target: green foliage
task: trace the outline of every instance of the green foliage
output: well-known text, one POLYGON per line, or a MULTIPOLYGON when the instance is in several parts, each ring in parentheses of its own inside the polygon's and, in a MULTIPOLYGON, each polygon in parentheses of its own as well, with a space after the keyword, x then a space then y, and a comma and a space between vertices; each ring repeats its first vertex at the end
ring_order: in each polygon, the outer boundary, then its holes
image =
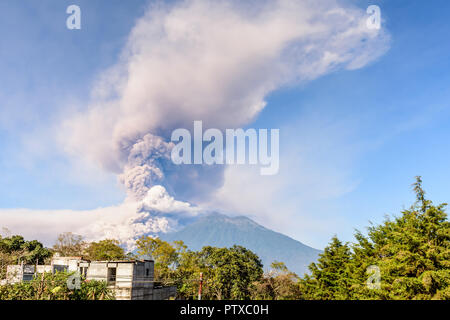
POLYGON ((206 284, 205 296, 209 298, 221 300, 224 299, 234 299, 241 300, 250 298, 253 283, 261 278, 263 274, 262 263, 258 256, 246 248, 239 246, 234 246, 231 248, 225 248, 205 247, 198 253, 200 262, 206 278, 206 284))
POLYGON ((178 291, 178 297, 186 299, 190 299, 196 296, 198 289, 198 281, 201 270, 198 253, 186 250, 187 248, 182 241, 176 241, 171 244, 158 238, 146 237, 142 237, 136 241, 138 256, 142 258, 152 258, 155 262, 155 280, 167 285, 177 285, 178 291))
POLYGON ((30 281, 13 284, 8 284, 0 287, 0 300, 114 300, 114 293, 108 288, 106 282, 98 281, 81 281, 81 289, 70 290, 67 285, 67 281, 71 273, 62 272, 58 272, 54 274, 42 274, 30 281))
POLYGON ((345 300, 350 299, 450 299, 450 228, 445 211, 446 204, 436 205, 426 199, 420 176, 413 185, 417 200, 411 208, 403 211, 400 217, 388 218, 380 225, 369 227, 366 236, 357 230, 354 244, 344 243, 334 236, 317 261, 309 266, 310 273, 301 278, 289 271, 282 262, 274 262, 271 266, 271 271, 263 275, 259 257, 242 247, 224 248, 205 247, 199 252, 189 251, 182 243, 178 247, 158 239, 142 238, 138 243, 140 253, 153 256, 156 260, 159 277, 167 282, 177 283, 180 296, 184 298, 195 298, 198 290, 198 279, 201 271, 204 276, 204 290, 203 295, 205 299, 293 299, 345 300), (379 270, 381 278, 379 287, 369 287, 367 283, 369 276, 369 267, 379 270))
POLYGON ((110 239, 106 239, 98 242, 94 242, 90 243, 86 250, 88 260, 98 260, 102 261, 109 260, 107 261, 116 260, 122 260, 127 259, 126 255, 123 248, 119 246, 119 241, 110 239))
POLYGON ((335 237, 316 263, 309 266, 312 274, 301 281, 301 287, 308 299, 450 299, 450 227, 445 210, 446 204, 433 205, 431 201, 426 199, 422 184, 421 178, 418 176, 414 185, 417 201, 410 209, 403 211, 401 216, 393 219, 388 219, 380 225, 369 227, 367 237, 360 232, 355 233, 356 243, 351 247, 344 245, 335 237), (366 284, 367 276, 366 269, 372 265, 377 266, 381 274, 381 289, 369 289, 366 284))
MULTIPOLYGON (((356 230, 354 244, 342 243, 337 237, 333 237, 316 262, 309 266, 310 273, 301 278, 288 270, 284 263, 276 261, 272 263, 270 271, 263 275, 261 259, 251 251, 239 246, 228 248, 205 247, 199 251, 190 251, 182 241, 168 243, 157 238, 143 237, 137 241, 137 253, 125 255, 117 240, 106 240, 85 244, 81 237, 68 233, 61 235, 53 249, 65 255, 79 255, 86 252, 90 260, 110 260, 142 258, 152 258, 155 262, 155 279, 166 285, 177 285, 179 299, 197 299, 200 275, 203 274, 203 299, 264 299, 275 300, 296 299, 339 300, 356 299, 450 299, 450 225, 445 212, 446 204, 435 205, 426 199, 421 180, 418 176, 414 188, 416 202, 398 217, 388 218, 380 225, 370 225, 366 235, 356 230), (380 287, 370 288, 367 284, 369 266, 380 271, 380 287)), ((43 275, 29 282, 0 287, 0 299, 44 299, 48 300, 71 299, 113 299, 104 282, 84 281, 80 290, 69 291, 66 284, 68 274, 58 273, 54 275, 43 275)), ((52 254, 37 241, 25 241, 20 235, 6 238, 0 238, 0 274, 7 264, 16 263, 20 260, 26 263, 42 262, 52 254)))
POLYGON ((314 299, 326 300, 335 299, 348 299, 349 297, 348 293, 351 283, 350 271, 348 267, 351 257, 351 252, 348 244, 343 244, 336 236, 332 238, 330 243, 325 249, 316 263, 312 263, 309 268, 311 272, 311 275, 305 275, 305 277, 301 289, 309 298, 314 299))
POLYGON ((178 288, 178 294, 180 298, 191 299, 196 298, 198 292, 200 273, 204 274, 204 287, 203 298, 208 299, 249 299, 252 284, 263 275, 261 260, 252 252, 242 247, 223 248, 205 247, 199 252, 189 251, 182 241, 176 241, 171 244, 157 238, 143 237, 137 241, 138 253, 141 257, 152 257, 155 261, 155 275, 157 280, 167 284, 176 284, 178 288))
POLYGON ((40 263, 38 264, 44 263, 44 260, 48 258, 52 255, 51 251, 45 248, 39 241, 35 240, 29 241, 25 241, 23 237, 18 235, 14 235, 16 236, 1 238, 0 236, 0 251, 8 254, 25 263, 32 263, 30 264, 40 263))
POLYGON ((183 250, 179 256, 178 266, 175 273, 174 272, 173 281, 177 286, 177 292, 179 297, 183 299, 193 299, 197 297, 199 286, 200 273, 206 268, 201 264, 200 259, 198 252, 195 252, 187 250, 183 250))
POLYGON ((6 266, 12 264, 17 264, 22 262, 26 264, 42 264, 52 256, 52 252, 46 248, 37 240, 27 241, 21 236, 17 235, 3 238, 0 235, 0 279, 4 278, 6 274, 6 266))
POLYGON ((265 274, 260 280, 255 282, 252 291, 252 299, 257 300, 294 300, 303 298, 298 284, 299 278, 295 273, 290 271, 283 262, 274 261, 271 265, 271 271, 265 274))

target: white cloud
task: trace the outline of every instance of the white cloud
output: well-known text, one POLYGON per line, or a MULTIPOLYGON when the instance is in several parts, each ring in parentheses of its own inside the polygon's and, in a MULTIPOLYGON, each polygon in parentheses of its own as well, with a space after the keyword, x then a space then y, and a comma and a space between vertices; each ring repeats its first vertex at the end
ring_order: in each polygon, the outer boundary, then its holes
POLYGON ((39 239, 49 245, 53 244, 58 234, 68 231, 84 236, 88 241, 96 241, 106 239, 117 239, 130 250, 134 249, 135 239, 144 235, 156 235, 162 232, 168 232, 178 225, 176 220, 197 215, 199 209, 181 201, 177 201, 168 195, 167 191, 161 186, 153 186, 142 202, 126 201, 120 205, 83 211, 67 210, 41 210, 19 209, 0 209, 1 226, 7 228, 13 233, 21 234, 28 239, 39 239), (165 217, 166 214, 175 214, 175 220, 173 216, 165 217))
MULTIPOLYGON (((153 143, 148 150, 140 148, 141 155, 139 163, 130 162, 130 152, 148 136, 161 138, 157 145, 163 145, 173 129, 180 127, 191 128, 193 120, 202 120, 205 126, 219 128, 235 128, 249 124, 266 105, 265 96, 282 86, 311 80, 338 69, 353 69, 362 67, 387 51, 388 37, 384 31, 366 28, 366 11, 348 5, 344 6, 333 0, 285 0, 252 2, 251 6, 240 1, 190 0, 167 4, 159 3, 150 7, 132 30, 120 61, 101 76, 93 91, 93 96, 86 110, 71 116, 63 122, 60 140, 66 151, 94 159, 104 167, 117 173, 126 172, 123 181, 135 197, 140 199, 154 183, 171 183, 170 188, 180 193, 179 179, 167 179, 167 174, 178 175, 180 167, 164 170, 165 153, 157 153, 153 143)), ((197 184, 212 183, 199 168, 197 184)))
POLYGON ((166 213, 179 212, 183 212, 186 214, 194 214, 198 212, 197 208, 190 205, 189 203, 175 200, 172 196, 169 195, 164 187, 160 186, 154 186, 149 190, 147 195, 142 202, 146 210, 162 212, 166 213))
MULTIPOLYGON (((167 140, 172 130, 180 127, 191 128, 193 120, 202 120, 205 127, 234 128, 248 125, 266 105, 265 96, 283 86, 306 82, 339 69, 353 69, 363 67, 384 53, 388 46, 388 35, 382 30, 367 29, 365 11, 333 0, 273 0, 247 2, 219 0, 187 0, 169 4, 159 2, 151 7, 132 30, 120 61, 99 77, 86 108, 76 113, 67 113, 55 132, 58 142, 69 155, 93 160, 107 170, 121 175, 121 180, 137 201, 128 200, 119 206, 87 211, 52 211, 0 210, 3 223, 14 231, 42 239, 66 230, 82 233, 93 238, 109 236, 130 244, 130 236, 167 230, 173 222, 170 216, 152 215, 144 210, 146 206, 172 211, 182 210, 195 215, 197 209, 174 199, 154 184, 160 184, 178 197, 183 193, 190 194, 189 201, 195 195, 205 203, 218 207, 266 217, 268 224, 283 229, 283 222, 294 214, 295 202, 277 203, 298 195, 289 189, 295 178, 309 181, 302 189, 295 189, 303 199, 320 196, 327 197, 341 194, 349 187, 340 175, 331 169, 329 174, 323 174, 326 166, 307 164, 311 172, 306 175, 300 171, 306 167, 298 167, 281 178, 263 178, 244 168, 227 168, 225 184, 221 189, 223 167, 207 168, 198 166, 174 167, 167 161, 170 148, 167 140), (215 193, 215 198, 208 202, 208 194, 215 193), (150 189, 152 199, 145 199, 150 189), (244 190, 244 183, 253 187, 244 190), (316 182, 326 177, 324 184, 316 182), (276 213, 271 208, 279 208, 276 213)), ((309 150, 302 150, 298 157, 310 159, 309 150)))
POLYGON ((304 113, 296 121, 280 129, 281 137, 280 171, 278 175, 270 176, 260 176, 258 166, 227 166, 223 186, 215 192, 211 198, 200 205, 209 208, 219 208, 225 213, 237 215, 246 215, 265 226, 288 235, 306 244, 319 248, 324 247, 329 238, 337 231, 348 227, 339 215, 339 210, 333 207, 333 201, 354 190, 359 182, 352 174, 352 168, 364 149, 364 142, 357 136, 358 128, 354 120, 333 120, 325 114, 310 114, 304 113))

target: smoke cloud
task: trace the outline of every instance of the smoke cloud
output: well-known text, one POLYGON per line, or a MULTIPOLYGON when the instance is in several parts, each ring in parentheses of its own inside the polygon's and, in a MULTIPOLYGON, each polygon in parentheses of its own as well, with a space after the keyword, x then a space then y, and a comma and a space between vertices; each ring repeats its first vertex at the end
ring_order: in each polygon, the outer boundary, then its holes
POLYGON ((147 233, 165 232, 176 225, 178 219, 198 215, 199 209, 188 204, 199 199, 205 199, 224 184, 224 167, 176 166, 170 162, 170 133, 177 128, 191 128, 194 120, 202 120, 205 127, 224 128, 238 128, 249 124, 266 106, 265 96, 282 87, 303 83, 339 69, 355 69, 363 67, 383 54, 388 48, 389 36, 382 30, 367 29, 366 22, 368 17, 364 11, 342 1, 328 0, 271 0, 246 2, 229 0, 186 0, 169 4, 162 2, 150 5, 145 15, 138 20, 117 63, 100 75, 92 91, 92 99, 74 114, 67 115, 58 130, 58 140, 67 154, 85 157, 97 163, 104 169, 116 173, 127 191, 128 199, 124 204, 109 211, 105 209, 80 215, 89 217, 85 227, 78 229, 91 237, 113 237, 131 245, 131 238, 147 233), (169 194, 187 202, 174 200, 169 194), (152 206, 160 206, 158 210, 151 210, 152 206))
POLYGON ((160 183, 164 180, 164 162, 169 163, 170 157, 170 152, 173 146, 172 143, 166 143, 162 138, 151 134, 147 134, 140 140, 135 143, 130 149, 127 163, 124 167, 124 172, 119 177, 120 180, 124 185, 129 193, 129 196, 136 200, 142 200, 148 192, 151 186, 160 183))
POLYGON ((2 219, 2 227, 7 227, 13 234, 17 233, 25 236, 30 239, 38 239, 49 245, 53 244, 58 234, 67 231, 82 235, 89 241, 97 241, 105 239, 117 239, 130 251, 135 249, 135 239, 145 235, 156 236, 162 232, 169 232, 178 229, 180 220, 188 221, 200 214, 199 208, 184 202, 178 201, 171 197, 162 185, 150 188, 147 194, 141 202, 127 201, 117 206, 80 211, 66 210, 39 210, 17 209, 0 209, 0 215, 2 219))
MULTIPOLYGON (((93 91, 93 98, 88 107, 65 122, 61 140, 66 151, 85 155, 99 162, 104 168, 117 172, 130 197, 140 201, 152 185, 163 184, 171 191, 183 195, 184 185, 179 178, 187 168, 174 167, 169 163, 171 146, 167 139, 175 128, 191 128, 193 120, 202 120, 206 126, 223 129, 241 127, 251 122, 266 105, 265 98, 269 93, 285 85, 311 80, 339 68, 353 69, 362 67, 382 54, 387 48, 387 37, 382 30, 367 29, 365 12, 332 0, 297 1, 289 0, 253 2, 244 6, 240 1, 192 0, 167 4, 159 3, 152 5, 132 30, 119 62, 101 76, 93 91)), ((200 192, 213 189, 214 184, 207 176, 211 173, 197 166, 190 174, 212 188, 198 188, 200 192)))

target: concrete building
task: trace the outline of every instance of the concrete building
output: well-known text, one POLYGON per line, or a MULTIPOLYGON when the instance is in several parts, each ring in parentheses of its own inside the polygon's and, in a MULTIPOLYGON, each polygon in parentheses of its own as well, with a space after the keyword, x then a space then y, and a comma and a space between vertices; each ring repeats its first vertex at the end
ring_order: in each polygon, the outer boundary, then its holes
POLYGON ((51 265, 11 265, 7 267, 7 272, 6 283, 16 283, 22 281, 30 281, 38 274, 51 272, 52 273, 64 271, 73 272, 77 272, 87 280, 95 280, 107 282, 109 288, 114 290, 115 296, 117 300, 165 300, 176 296, 176 287, 172 286, 169 287, 155 286, 154 275, 154 261, 150 260, 112 261, 93 261, 83 260, 82 257, 60 257, 58 256, 52 259, 51 265))
MULTIPOLYGON (((106 281, 109 287, 114 288, 117 300, 154 300, 157 295, 161 297, 160 289, 154 287, 154 262, 150 260, 135 261, 100 261, 84 262, 80 263, 80 268, 83 268, 82 274, 86 276, 86 279, 95 280, 106 281)), ((164 296, 163 299, 168 298, 164 296)))

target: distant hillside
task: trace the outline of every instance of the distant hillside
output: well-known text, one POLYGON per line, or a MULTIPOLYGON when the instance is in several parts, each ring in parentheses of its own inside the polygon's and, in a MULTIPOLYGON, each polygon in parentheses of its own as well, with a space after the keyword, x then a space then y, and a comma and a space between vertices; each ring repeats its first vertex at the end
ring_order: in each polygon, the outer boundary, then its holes
POLYGON ((303 275, 307 270, 308 265, 316 260, 320 251, 305 245, 300 242, 282 234, 267 229, 246 217, 230 217, 220 214, 214 213, 204 217, 176 232, 160 235, 161 239, 167 241, 182 240, 191 250, 198 250, 207 245, 218 247, 230 247, 236 244, 246 247, 256 253, 262 260, 264 264, 264 268, 268 269, 271 263, 276 260, 284 262, 290 270, 295 272, 299 275, 303 275))

